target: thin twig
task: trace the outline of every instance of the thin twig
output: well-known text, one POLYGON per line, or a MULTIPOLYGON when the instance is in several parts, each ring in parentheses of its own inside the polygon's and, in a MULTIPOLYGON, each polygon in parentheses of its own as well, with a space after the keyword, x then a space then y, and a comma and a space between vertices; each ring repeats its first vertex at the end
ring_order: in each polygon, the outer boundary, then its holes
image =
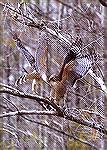
POLYGON ((20 115, 57 115, 57 112, 55 111, 44 111, 30 110, 20 110, 18 111, 6 113, 0 115, 0 118, 13 116, 20 115))
POLYGON ((79 138, 74 135, 68 134, 70 133, 65 132, 60 129, 58 129, 49 125, 45 123, 43 123, 39 121, 34 121, 36 120, 29 118, 24 117, 26 116, 21 116, 24 118, 29 121, 40 125, 48 128, 55 131, 68 137, 80 142, 81 143, 85 144, 97 149, 95 145, 93 145, 90 143, 79 138))

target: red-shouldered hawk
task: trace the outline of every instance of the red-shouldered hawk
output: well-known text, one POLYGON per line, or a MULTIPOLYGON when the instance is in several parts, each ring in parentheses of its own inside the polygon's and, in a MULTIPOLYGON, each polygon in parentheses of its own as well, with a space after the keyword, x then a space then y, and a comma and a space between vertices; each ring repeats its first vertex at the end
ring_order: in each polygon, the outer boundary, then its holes
POLYGON ((51 75, 49 79, 49 81, 53 86, 53 91, 55 91, 51 93, 54 93, 54 98, 56 99, 57 103, 57 105, 62 97, 63 99, 65 92, 66 94, 66 91, 68 83, 72 86, 73 86, 78 79, 80 79, 86 75, 91 67, 92 67, 93 63, 93 59, 96 59, 96 55, 92 56, 88 55, 82 55, 81 53, 77 54, 75 54, 75 53, 71 51, 71 53, 69 52, 65 58, 64 62, 58 75, 51 75))

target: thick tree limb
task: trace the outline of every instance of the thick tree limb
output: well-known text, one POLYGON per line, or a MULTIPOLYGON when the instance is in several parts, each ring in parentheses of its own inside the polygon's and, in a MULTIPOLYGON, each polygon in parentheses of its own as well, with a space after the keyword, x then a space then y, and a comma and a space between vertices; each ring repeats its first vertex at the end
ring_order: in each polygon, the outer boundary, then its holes
MULTIPOLYGON (((48 99, 35 95, 37 96, 31 95, 29 95, 24 93, 17 90, 10 89, 5 87, 4 89, 4 87, 0 89, 0 93, 6 93, 16 96, 25 98, 32 99, 36 100, 41 106, 41 102, 45 102, 43 103, 48 104, 50 105, 58 111, 58 115, 61 117, 64 117, 72 121, 74 121, 80 124, 85 125, 89 127, 95 128, 96 129, 103 133, 107 134, 107 131, 103 128, 93 124, 93 123, 85 121, 82 120, 82 121, 75 118, 72 115, 70 116, 62 111, 57 105, 52 102, 51 103, 48 99)), ((24 17, 30 21, 30 23, 26 23, 27 26, 35 27, 36 28, 40 29, 40 30, 44 28, 46 31, 55 37, 56 37, 62 41, 68 43, 66 44, 71 45, 70 41, 66 39, 61 35, 63 34, 58 33, 58 32, 47 27, 44 23, 42 25, 40 21, 36 21, 36 22, 31 18, 26 16, 26 15, 23 14, 23 18, 24 17)), ((103 81, 99 76, 99 78, 94 74, 92 70, 91 69, 88 73, 97 81, 95 82, 98 82, 102 89, 106 94, 107 97, 107 89, 103 81)), ((16 9, 12 7, 8 4, 4 4, 0 2, 1 5, 6 7, 20 15, 22 14, 16 9)))
MULTIPOLYGON (((71 114, 69 114, 65 111, 63 110, 59 107, 53 102, 51 102, 46 98, 36 95, 28 94, 24 94, 26 93, 21 92, 18 90, 16 88, 16 91, 14 87, 13 89, 10 85, 8 89, 8 85, 7 85, 0 83, 0 93, 7 93, 11 95, 17 96, 22 98, 26 98, 34 100, 40 103, 41 104, 40 102, 51 105, 56 111, 54 113, 56 114, 54 115, 61 117, 62 117, 69 120, 73 121, 77 123, 88 127, 93 128, 97 130, 102 133, 107 135, 107 130, 103 127, 99 125, 93 123, 93 122, 80 119, 78 119, 71 114), (55 113, 56 112, 57 110, 57 113, 55 113)), ((16 115, 18 112, 17 110, 17 112, 16 115)))
POLYGON ((29 94, 25 94, 25 93, 18 90, 10 86, 6 85, 2 83, 0 83, 0 93, 7 93, 14 96, 19 96, 17 97, 32 99, 36 101, 44 108, 44 107, 43 103, 47 105, 47 104, 51 106, 52 106, 53 109, 58 110, 56 111, 60 114, 61 113, 62 115, 63 112, 56 104, 49 100, 49 98, 45 98, 37 95, 29 94))

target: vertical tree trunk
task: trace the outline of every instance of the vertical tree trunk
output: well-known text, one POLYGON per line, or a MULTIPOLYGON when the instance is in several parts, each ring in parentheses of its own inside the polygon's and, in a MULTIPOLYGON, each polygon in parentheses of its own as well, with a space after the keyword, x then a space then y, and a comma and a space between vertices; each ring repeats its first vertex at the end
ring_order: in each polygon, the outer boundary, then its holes
MULTIPOLYGON (((7 63, 6 61, 7 65, 6 74, 6 81, 8 86, 10 83, 10 82, 9 78, 11 73, 10 72, 10 61, 9 63, 10 57, 7 57, 7 63)), ((7 120, 7 124, 11 124, 11 117, 8 117, 7 120)), ((10 133, 8 135, 10 145, 11 143, 11 137, 12 137, 10 133)), ((9 101, 10 99, 10 95, 8 94, 6 94, 6 97, 9 101)), ((10 48, 8 49, 9 51, 10 53, 10 48)), ((8 111, 7 110, 7 112, 8 112, 8 111)))
MULTIPOLYGON (((3 79, 3 70, 2 67, 3 67, 3 61, 2 61, 3 52, 1 46, 3 42, 3 30, 1 24, 0 24, 0 30, 1 32, 0 32, 0 82, 2 82, 3 79)), ((2 149, 2 137, 3 137, 3 131, 2 131, 2 128, 3 128, 3 119, 2 118, 0 118, 0 149, 2 149)), ((0 96, 0 114, 2 114, 2 112, 3 111, 1 106, 2 106, 2 103, 3 103, 3 99, 2 99, 2 96, 0 96)), ((0 22, 2 22, 0 18, 0 22)), ((0 17, 1 18, 1 17, 0 17)))
MULTIPOLYGON (((105 6, 104 8, 104 53, 105 59, 104 57, 105 63, 105 79, 106 81, 105 82, 107 83, 107 68, 106 70, 107 66, 107 9, 105 6)), ((107 98, 105 98, 105 117, 107 117, 107 98)), ((107 138, 105 138, 105 145, 104 149, 107 149, 107 138)), ((107 128, 107 118, 105 121, 105 128, 107 128)), ((107 85, 107 84, 106 84, 106 85, 107 85)))

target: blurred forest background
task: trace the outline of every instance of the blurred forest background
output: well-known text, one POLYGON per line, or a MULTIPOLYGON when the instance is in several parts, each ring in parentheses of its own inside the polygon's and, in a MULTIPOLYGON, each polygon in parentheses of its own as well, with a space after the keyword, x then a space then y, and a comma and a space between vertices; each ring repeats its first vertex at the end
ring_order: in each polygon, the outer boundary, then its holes
MULTIPOLYGON (((67 40, 71 43, 75 41, 77 37, 81 38, 83 43, 82 48, 82 54, 89 54, 94 52, 100 54, 98 61, 94 63, 93 72, 99 77, 103 79, 104 78, 105 85, 107 85, 107 32, 107 7, 102 6, 99 0, 21 0, 0 0, 0 9, 1 13, 0 20, 0 81, 0 89, 3 83, 4 84, 12 87, 25 94, 32 95, 31 87, 32 80, 22 84, 21 84, 16 87, 15 82, 21 75, 26 74, 26 70, 31 72, 32 69, 22 53, 18 48, 13 38, 12 33, 16 33, 30 53, 35 57, 39 73, 45 75, 49 78, 51 74, 55 74, 59 72, 65 56, 70 48, 70 44, 63 42, 56 36, 51 34, 42 28, 31 25, 32 20, 35 22, 39 22, 40 25, 45 24, 47 28, 59 33, 67 40), (105 77, 101 77, 103 73, 105 77)), ((60 103, 60 107, 63 107, 65 102, 65 111, 78 120, 97 126, 99 130, 80 123, 57 115, 43 114, 24 114, 12 115, 13 112, 24 110, 29 111, 34 110, 41 112, 45 110, 36 100, 28 97, 24 99, 24 96, 17 96, 7 93, 0 92, 0 150, 73 150, 95 150, 93 149, 103 150, 107 150, 107 133, 105 134, 101 130, 104 126, 107 130, 107 99, 99 84, 88 74, 83 78, 75 83, 75 87, 68 86, 66 93, 63 99, 60 103), (11 114, 3 117, 4 113, 11 114)), ((37 93, 33 95, 37 95, 43 97, 44 99, 50 96, 50 91, 51 89, 49 85, 45 83, 37 83, 37 93)))

